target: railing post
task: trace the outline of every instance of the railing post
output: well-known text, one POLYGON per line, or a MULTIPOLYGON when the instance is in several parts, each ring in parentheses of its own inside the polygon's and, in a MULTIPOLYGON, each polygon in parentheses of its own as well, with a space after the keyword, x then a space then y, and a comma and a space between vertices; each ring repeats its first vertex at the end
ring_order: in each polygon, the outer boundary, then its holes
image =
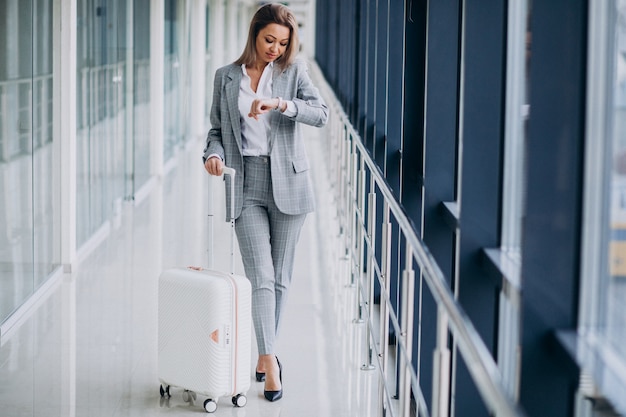
MULTIPOLYGON (((332 180, 333 178, 337 181, 340 180, 340 175, 338 166, 340 165, 340 158, 339 153, 337 150, 340 137, 335 134, 335 119, 339 117, 339 112, 335 110, 334 106, 330 106, 332 112, 334 111, 336 117, 330 117, 329 120, 328 130, 329 132, 330 142, 328 148, 324 150, 326 151, 325 159, 329 161, 329 168, 330 174, 329 176, 332 180)), ((331 186, 335 187, 335 184, 331 184, 331 186)), ((337 208, 340 210, 340 207, 337 208)))
POLYGON ((370 324, 372 320, 372 310, 374 303, 374 292, 375 270, 374 266, 376 261, 375 259, 376 239, 376 203, 375 182, 370 180, 370 192, 368 196, 368 221, 367 227, 369 242, 367 249, 367 271, 366 275, 367 295, 366 305, 367 307, 367 324, 365 327, 365 336, 364 345, 366 357, 366 361, 361 370, 370 370, 374 369, 372 362, 372 335, 370 324))
POLYGON ((349 135, 344 128, 342 139, 342 165, 339 183, 339 193, 334 197, 338 207, 338 216, 340 231, 339 239, 336 240, 338 245, 336 253, 338 254, 336 261, 340 272, 340 276, 351 282, 351 276, 350 269, 344 273, 344 269, 347 263, 349 269, 350 251, 351 232, 350 223, 351 215, 350 210, 350 195, 351 181, 352 174, 349 135))
POLYGON ((359 167, 357 189, 357 208, 356 212, 357 238, 355 250, 357 254, 357 264, 355 268, 356 290, 357 318, 353 321, 356 323, 363 323, 362 310, 362 298, 361 287, 363 271, 364 259, 363 247, 364 241, 364 226, 361 222, 365 211, 365 182, 366 176, 364 155, 361 155, 359 167))
MULTIPOLYGON (((355 249, 357 245, 358 234, 356 225, 358 220, 357 208, 358 182, 358 154, 356 146, 353 140, 352 145, 352 153, 351 157, 352 161, 350 174, 351 176, 350 180, 351 184, 349 191, 348 204, 350 227, 350 247, 347 255, 350 257, 350 265, 353 265, 355 249)), ((350 286, 355 286, 355 273, 350 273, 350 286)))
MULTIPOLYGON (((348 164, 346 152, 346 130, 344 126, 343 130, 337 129, 337 133, 339 133, 339 142, 337 146, 339 153, 337 175, 337 186, 339 190, 339 195, 343 197, 346 193, 346 177, 348 168, 348 164)), ((342 204, 344 200, 343 199, 339 201, 339 210, 344 214, 346 207, 342 204)), ((342 221, 340 225, 340 233, 345 233, 345 226, 342 221)))
POLYGON ((450 391, 450 351, 448 347, 448 318, 443 307, 439 306, 437 316, 437 346, 434 353, 433 372, 432 417, 443 417, 448 416, 450 391))
MULTIPOLYGON (((344 181, 346 165, 345 162, 345 126, 343 126, 343 123, 340 123, 341 126, 337 128, 336 143, 336 155, 337 165, 336 169, 334 173, 336 178, 336 183, 332 186, 337 187, 338 191, 338 196, 342 196, 344 191, 344 181)), ((340 213, 344 214, 343 213, 344 207, 339 200, 339 207, 340 213)), ((344 226, 340 222, 340 227, 344 226)))
MULTIPOLYGON (((5 138, 9 138, 8 107, 8 93, 4 91, 7 87, 6 84, 0 84, 0 126, 2 126, 2 132, 0 132, 1 137, 5 138)), ((0 144, 0 161, 9 160, 10 149, 9 145, 8 140, 3 140, 0 144)))
POLYGON ((389 311, 388 300, 390 300, 390 276, 391 266, 390 257, 391 251, 392 229, 390 221, 390 215, 388 202, 385 199, 383 209, 382 237, 381 264, 381 294, 384 290, 385 297, 381 296, 380 307, 380 351, 381 377, 379 380, 379 402, 381 406, 379 409, 379 417, 385 417, 385 383, 387 379, 389 348, 389 311))
POLYGON ((342 163, 341 174, 339 184, 340 191, 337 197, 337 203, 341 211, 340 232, 342 237, 341 241, 344 243, 348 235, 349 204, 348 192, 350 185, 350 162, 351 164, 350 150, 349 135, 345 127, 342 131, 341 143, 342 163))
POLYGON ((400 337, 402 338, 406 351, 406 355, 400 355, 400 385, 399 390, 400 416, 406 417, 410 416, 411 385, 411 379, 408 370, 412 365, 412 353, 414 302, 414 292, 415 280, 413 266, 413 250, 407 241, 406 250, 405 269, 402 276, 402 316, 400 321, 401 329, 400 337))

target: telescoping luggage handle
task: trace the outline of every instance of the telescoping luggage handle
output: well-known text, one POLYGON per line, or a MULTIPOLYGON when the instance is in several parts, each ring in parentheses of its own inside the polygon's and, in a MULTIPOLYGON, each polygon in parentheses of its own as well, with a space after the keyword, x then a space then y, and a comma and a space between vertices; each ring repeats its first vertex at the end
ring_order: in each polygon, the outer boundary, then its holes
MULTIPOLYGON (((232 168, 224 166, 222 176, 228 175, 231 177, 230 186, 230 191, 231 201, 230 208, 231 238, 230 247, 231 273, 235 274, 235 266, 234 249, 235 235, 234 231, 235 225, 235 206, 234 202, 235 186, 235 180, 236 170, 232 168)), ((214 251, 214 237, 213 222, 214 210, 213 185, 213 178, 209 178, 208 206, 208 269, 213 269, 214 251)))

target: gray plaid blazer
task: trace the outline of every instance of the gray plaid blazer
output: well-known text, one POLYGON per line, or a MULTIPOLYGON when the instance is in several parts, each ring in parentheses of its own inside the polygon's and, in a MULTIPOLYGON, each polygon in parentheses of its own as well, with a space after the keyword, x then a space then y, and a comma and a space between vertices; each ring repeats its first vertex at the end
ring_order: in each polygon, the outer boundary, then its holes
MULTIPOLYGON (((314 196, 308 173, 309 164, 299 122, 318 127, 325 125, 328 118, 328 108, 310 79, 306 62, 299 58, 283 72, 276 64, 273 71, 272 96, 294 101, 298 113, 292 117, 288 117, 278 111, 271 111, 270 116, 270 127, 269 148, 273 194, 277 207, 285 214, 293 215, 311 212, 314 208, 314 196)), ((203 161, 211 154, 219 154, 228 166, 234 168, 237 172, 235 179, 235 218, 239 217, 242 208, 243 194, 243 164, 240 116, 238 105, 238 98, 243 71, 239 65, 230 64, 217 70, 215 75, 212 105, 210 115, 211 128, 208 133, 203 156, 203 161)), ((226 178, 226 186, 227 194, 227 218, 230 212, 230 178, 226 178)))

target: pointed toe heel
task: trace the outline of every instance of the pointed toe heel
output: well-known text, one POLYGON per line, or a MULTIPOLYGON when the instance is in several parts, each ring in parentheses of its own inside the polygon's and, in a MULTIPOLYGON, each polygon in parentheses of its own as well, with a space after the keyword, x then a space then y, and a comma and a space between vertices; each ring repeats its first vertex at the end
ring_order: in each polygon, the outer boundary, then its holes
POLYGON ((276 391, 272 391, 264 390, 264 395, 267 400, 271 402, 273 402, 277 401, 281 399, 283 395, 282 382, 282 366, 278 358, 277 359, 276 357, 279 368, 279 379, 281 383, 281 389, 276 391))
POLYGON ((273 402, 277 401, 281 399, 283 395, 283 390, 281 389, 277 391, 264 391, 264 395, 267 400, 271 402, 273 402))
POLYGON ((265 381, 266 377, 266 374, 262 372, 259 372, 255 371, 256 380, 257 382, 261 382, 265 381))

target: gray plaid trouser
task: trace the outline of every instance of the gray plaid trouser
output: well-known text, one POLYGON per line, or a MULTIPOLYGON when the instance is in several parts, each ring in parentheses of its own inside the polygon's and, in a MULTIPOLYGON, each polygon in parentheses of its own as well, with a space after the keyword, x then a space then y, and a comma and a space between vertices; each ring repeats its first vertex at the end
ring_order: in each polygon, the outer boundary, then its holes
POLYGON ((281 314, 284 307, 293 269, 295 249, 306 215, 287 215, 279 211, 274 202, 271 178, 269 157, 244 157, 244 169, 243 206, 241 214, 236 220, 235 227, 246 275, 251 282, 252 288, 252 314, 257 340, 259 355, 274 354, 274 344, 279 327, 281 314))

